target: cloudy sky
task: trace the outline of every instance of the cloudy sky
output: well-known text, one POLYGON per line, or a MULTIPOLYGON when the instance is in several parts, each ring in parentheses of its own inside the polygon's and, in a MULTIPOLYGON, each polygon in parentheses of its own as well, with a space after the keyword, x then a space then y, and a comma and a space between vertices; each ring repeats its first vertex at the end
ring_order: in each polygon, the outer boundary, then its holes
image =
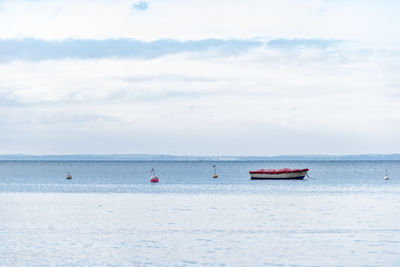
POLYGON ((400 0, 195 0, 0 0, 0 154, 152 153, 186 155, 250 155, 400 153, 400 15, 400 0))

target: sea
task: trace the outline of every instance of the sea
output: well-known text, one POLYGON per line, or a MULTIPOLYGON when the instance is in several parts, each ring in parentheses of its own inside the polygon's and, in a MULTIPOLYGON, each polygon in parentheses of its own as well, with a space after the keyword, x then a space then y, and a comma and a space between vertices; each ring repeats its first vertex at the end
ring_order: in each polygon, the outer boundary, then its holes
POLYGON ((98 161, 78 160, 74 161, 52 160, 0 160, 0 266, 364 266, 400 266, 400 160, 324 160, 228 161, 98 161), (308 176, 303 180, 250 180, 249 171, 260 168, 309 168, 308 176), (160 183, 149 183, 153 167, 160 183), (217 179, 211 177, 215 173, 212 165, 216 165, 217 179), (391 180, 383 180, 386 171, 391 180), (71 180, 65 179, 68 171, 72 176, 71 180))

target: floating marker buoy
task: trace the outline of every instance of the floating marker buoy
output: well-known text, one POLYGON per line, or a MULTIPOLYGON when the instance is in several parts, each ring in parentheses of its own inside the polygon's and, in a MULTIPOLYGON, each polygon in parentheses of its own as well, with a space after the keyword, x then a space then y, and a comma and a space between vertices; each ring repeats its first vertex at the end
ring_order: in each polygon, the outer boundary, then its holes
POLYGON ((150 179, 150 182, 153 183, 158 183, 159 181, 158 177, 155 175, 155 171, 153 167, 151 171, 152 175, 150 179))
POLYGON ((70 173, 68 171, 67 174, 66 179, 72 179, 72 177, 70 173))
POLYGON ((389 180, 390 179, 388 175, 387 174, 387 169, 385 169, 385 173, 384 180, 389 180))
POLYGON ((213 165, 214 170, 214 174, 213 174, 212 178, 218 178, 218 175, 216 173, 216 165, 213 165))
POLYGON ((157 176, 153 176, 150 178, 150 182, 153 183, 158 183, 159 181, 158 177, 157 176))

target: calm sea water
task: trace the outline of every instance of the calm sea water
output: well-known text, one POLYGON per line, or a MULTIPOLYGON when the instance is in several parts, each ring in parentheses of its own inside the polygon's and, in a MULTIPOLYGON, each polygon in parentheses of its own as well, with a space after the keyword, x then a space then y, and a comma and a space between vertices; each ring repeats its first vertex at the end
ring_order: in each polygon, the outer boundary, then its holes
POLYGON ((93 192, 116 193, 124 192, 129 193, 194 193, 239 194, 259 194, 270 193, 288 190, 293 193, 306 191, 312 193, 340 193, 344 191, 392 192, 397 190, 400 183, 400 161, 394 161, 249 161, 225 161, 219 162, 197 161, 0 161, 0 192, 74 192, 89 193, 93 192), (306 179, 302 181, 254 181, 249 179, 249 170, 260 168, 285 168, 310 168, 309 176, 316 179, 306 179), (157 185, 149 184, 150 171, 154 167, 161 182, 157 185), (211 179, 213 172, 212 164, 217 164, 218 179, 211 179), (386 168, 393 179, 389 182, 383 180, 386 168), (72 174, 73 180, 65 180, 68 171, 72 174))
POLYGON ((140 266, 144 265, 171 266, 205 265, 220 266, 400 266, 400 161, 221 161, 217 162, 195 161, 0 161, 0 266, 140 266), (260 168, 284 168, 309 168, 310 179, 287 181, 249 181, 249 170, 260 168), (149 184, 151 168, 156 170, 160 183, 149 184), (213 164, 217 165, 218 179, 212 179, 213 164), (383 180, 386 168, 391 180, 383 180), (66 172, 71 172, 72 180, 65 180, 66 172))

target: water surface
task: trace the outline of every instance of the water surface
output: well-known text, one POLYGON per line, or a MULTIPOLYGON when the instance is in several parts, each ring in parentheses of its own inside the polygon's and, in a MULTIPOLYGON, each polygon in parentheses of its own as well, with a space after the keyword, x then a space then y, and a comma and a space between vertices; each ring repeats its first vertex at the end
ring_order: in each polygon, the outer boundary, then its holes
POLYGON ((2 266, 140 266, 145 265, 168 266, 208 265, 213 266, 400 266, 400 182, 400 161, 272 161, 246 162, 228 161, 218 162, 194 161, 0 161, 0 261, 2 266), (248 170, 260 168, 284 168, 310 168, 309 175, 315 179, 281 181, 257 181, 249 180, 248 170), (149 184, 150 168, 155 168, 160 179, 159 184, 149 184), (391 180, 383 181, 384 169, 388 169, 391 180), (218 179, 211 178, 215 162, 217 166, 218 179), (73 176, 72 180, 64 179, 68 170, 73 176))

